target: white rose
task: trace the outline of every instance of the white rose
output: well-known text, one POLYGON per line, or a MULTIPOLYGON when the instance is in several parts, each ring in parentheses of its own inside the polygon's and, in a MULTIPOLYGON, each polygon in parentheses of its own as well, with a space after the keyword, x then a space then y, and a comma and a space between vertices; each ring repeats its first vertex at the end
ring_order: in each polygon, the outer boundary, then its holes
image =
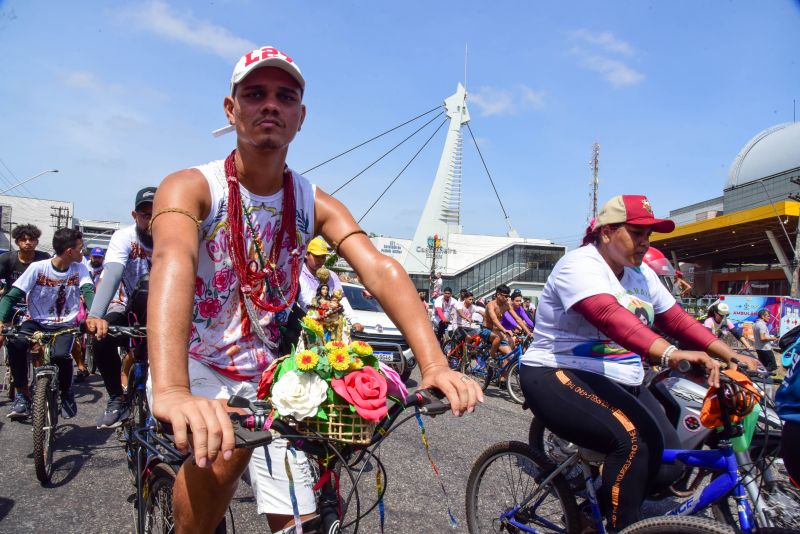
POLYGON ((284 374, 272 387, 271 396, 272 403, 281 416, 292 416, 298 420, 315 416, 321 403, 327 398, 328 383, 314 373, 302 373, 294 369, 284 374))

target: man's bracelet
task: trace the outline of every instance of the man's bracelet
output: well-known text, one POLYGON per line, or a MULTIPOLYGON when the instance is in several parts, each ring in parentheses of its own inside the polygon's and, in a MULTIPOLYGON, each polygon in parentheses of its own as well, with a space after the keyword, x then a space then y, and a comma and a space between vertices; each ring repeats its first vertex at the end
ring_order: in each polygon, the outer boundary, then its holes
POLYGON ((677 347, 673 345, 669 345, 662 354, 661 359, 661 367, 666 369, 669 365, 669 361, 671 356, 677 349, 677 347))

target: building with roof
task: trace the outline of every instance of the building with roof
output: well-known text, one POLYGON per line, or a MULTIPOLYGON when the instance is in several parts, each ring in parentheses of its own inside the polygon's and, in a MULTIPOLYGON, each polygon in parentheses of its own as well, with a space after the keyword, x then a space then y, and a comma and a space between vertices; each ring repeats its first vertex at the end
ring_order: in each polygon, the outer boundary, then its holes
POLYGON ((789 295, 796 265, 795 250, 798 246, 798 220, 800 216, 800 136, 800 123, 784 123, 763 130, 748 141, 733 160, 721 196, 672 210, 669 215, 676 223, 676 230, 669 234, 654 234, 650 242, 675 262, 690 265, 693 271, 694 290, 697 295, 746 293, 768 295, 789 295))

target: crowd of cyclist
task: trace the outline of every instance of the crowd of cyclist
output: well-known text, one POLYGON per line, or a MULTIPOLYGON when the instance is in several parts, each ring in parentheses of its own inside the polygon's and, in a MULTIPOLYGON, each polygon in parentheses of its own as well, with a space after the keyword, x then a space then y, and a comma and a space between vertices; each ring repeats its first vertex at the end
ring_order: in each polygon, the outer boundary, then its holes
MULTIPOLYGON (((231 423, 222 402, 235 391, 254 396, 260 375, 278 354, 298 295, 301 263, 314 236, 322 235, 351 266, 405 335, 420 364, 421 386, 440 389, 449 399, 455 416, 470 412, 484 399, 475 381, 449 368, 437 343, 452 330, 474 329, 490 347, 490 357, 513 350, 516 333, 534 337, 520 361, 522 386, 529 408, 552 430, 563 438, 606 454, 600 493, 610 530, 618 530, 638 520, 644 496, 676 479, 675 470, 660 464, 661 451, 677 442, 675 432, 643 383, 643 359, 674 369, 682 359, 706 367, 710 386, 719 386, 720 362, 737 358, 755 370, 761 362, 733 352, 716 334, 730 330, 723 304, 716 305, 706 327, 685 313, 651 268, 642 263, 652 231, 671 232, 673 221, 655 218, 647 197, 623 194, 608 201, 586 232, 583 246, 566 254, 552 269, 535 311, 522 294, 500 284, 489 302, 476 302, 466 289, 456 299, 438 275, 430 317, 420 310, 417 291, 399 264, 378 252, 344 206, 285 165, 286 153, 305 117, 305 79, 294 61, 271 46, 248 52, 235 67, 224 105, 230 128, 237 132, 237 149, 227 158, 171 174, 156 188, 144 188, 135 196, 132 225, 115 232, 106 251, 93 249, 86 260, 81 232, 65 227, 54 232, 52 259, 36 252, 40 230, 25 224, 12 232, 18 250, 0 257, 0 275, 8 284, 0 306, 0 320, 5 327, 18 315, 20 331, 50 330, 73 325, 85 314, 88 334, 95 338, 94 353, 109 398, 96 427, 116 428, 128 417, 122 379, 125 363, 119 354, 119 341, 106 337, 109 325, 144 322, 144 312, 135 308, 133 295, 151 280, 148 340, 151 376, 148 385, 153 415, 173 425, 177 447, 193 454, 178 473, 173 502, 178 531, 198 531, 220 522, 243 471, 249 467, 260 513, 266 513, 274 531, 314 512, 313 486, 304 480, 288 498, 292 472, 301 473, 304 459, 268 462, 273 452, 234 450, 231 423)), ((28 342, 8 341, 9 362, 17 392, 8 417, 22 420, 29 414, 28 342)), ((74 339, 64 336, 54 346, 53 359, 58 366, 62 414, 71 418, 78 412, 72 389, 74 339)), ((800 381, 794 362, 779 396, 779 411, 795 437, 800 423, 800 381)), ((791 444, 784 446, 789 469, 797 465, 791 444)))

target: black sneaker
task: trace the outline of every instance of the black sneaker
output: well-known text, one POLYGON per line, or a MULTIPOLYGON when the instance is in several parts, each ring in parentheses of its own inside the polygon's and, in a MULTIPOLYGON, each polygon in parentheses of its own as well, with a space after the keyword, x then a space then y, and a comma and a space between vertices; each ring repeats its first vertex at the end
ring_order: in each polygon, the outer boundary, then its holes
POLYGON ((69 419, 77 415, 77 405, 75 400, 73 391, 71 389, 61 393, 61 409, 62 415, 65 419, 69 419))
POLYGON ((18 392, 15 397, 14 402, 7 416, 9 418, 13 420, 25 420, 30 414, 30 400, 23 394, 18 392))
POLYGON ((111 396, 108 401, 107 407, 103 415, 97 420, 97 429, 110 428, 118 428, 129 416, 129 408, 123 396, 119 395, 120 396, 111 396))

